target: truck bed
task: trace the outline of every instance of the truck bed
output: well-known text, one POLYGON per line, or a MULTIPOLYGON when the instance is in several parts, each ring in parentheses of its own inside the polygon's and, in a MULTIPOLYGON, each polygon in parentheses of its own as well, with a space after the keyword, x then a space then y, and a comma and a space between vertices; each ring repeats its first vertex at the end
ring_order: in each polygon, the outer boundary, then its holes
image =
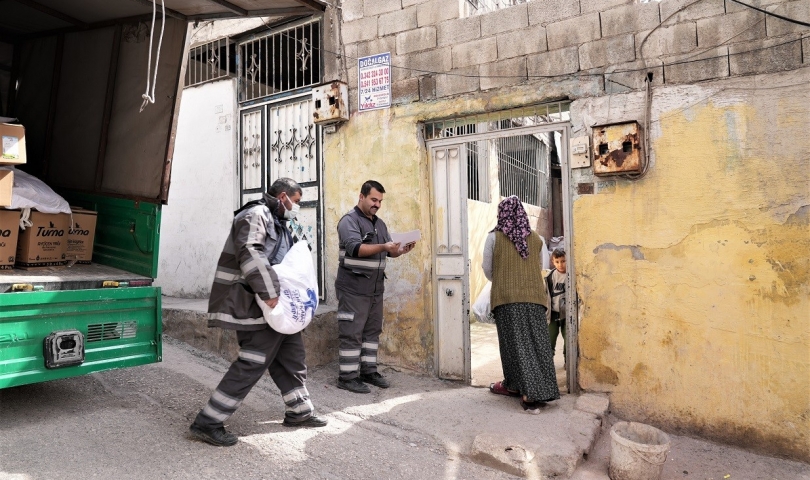
POLYGON ((16 284, 29 284, 37 288, 41 286, 43 291, 79 290, 103 288, 105 281, 120 282, 133 282, 138 286, 151 286, 152 278, 104 265, 93 263, 88 265, 78 264, 69 267, 65 266, 59 267, 47 267, 31 270, 14 269, 0 271, 0 293, 12 292, 12 286, 16 284))

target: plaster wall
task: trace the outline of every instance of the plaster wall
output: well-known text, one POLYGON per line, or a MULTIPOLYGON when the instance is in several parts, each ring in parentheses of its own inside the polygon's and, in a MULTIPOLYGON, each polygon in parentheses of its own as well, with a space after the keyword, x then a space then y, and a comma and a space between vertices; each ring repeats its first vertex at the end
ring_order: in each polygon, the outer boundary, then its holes
MULTIPOLYGON (((597 194, 580 196, 574 203, 574 250, 580 306, 580 383, 585 390, 610 392, 612 409, 621 416, 806 460, 810 451, 810 258, 810 174, 808 170, 810 107, 800 99, 809 95, 810 68, 767 77, 767 90, 765 77, 742 78, 697 86, 657 88, 654 93, 651 131, 652 169, 639 181, 597 179, 597 194)), ((573 104, 574 129, 611 120, 643 118, 643 95, 632 94, 579 100, 573 104)), ((577 182, 595 181, 579 170, 577 182)))
POLYGON ((158 277, 156 284, 162 287, 164 295, 188 298, 208 298, 217 262, 229 230, 235 207, 237 185, 235 148, 236 136, 234 119, 235 105, 235 80, 223 80, 184 89, 180 110, 172 171, 172 179, 168 203, 163 209, 162 217, 158 277))

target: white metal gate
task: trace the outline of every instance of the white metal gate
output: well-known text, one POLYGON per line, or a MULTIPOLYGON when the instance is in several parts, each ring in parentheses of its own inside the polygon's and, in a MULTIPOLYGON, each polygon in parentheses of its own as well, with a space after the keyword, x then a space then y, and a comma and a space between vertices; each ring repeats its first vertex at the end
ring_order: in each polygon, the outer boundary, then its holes
POLYGON ((240 110, 240 173, 241 181, 240 194, 241 204, 260 198, 273 181, 281 177, 291 178, 300 184, 303 190, 300 213, 297 218, 289 223, 291 233, 296 237, 309 243, 318 273, 320 296, 325 299, 325 283, 323 249, 323 227, 321 137, 319 128, 312 121, 313 100, 309 94, 240 110))
MULTIPOLYGON (((470 381, 471 360, 469 322, 469 255, 467 243, 467 198, 483 197, 489 183, 486 179, 489 175, 499 175, 500 192, 492 192, 490 201, 497 201, 499 194, 538 195, 538 206, 542 206, 547 185, 533 185, 526 174, 532 171, 541 178, 548 166, 537 159, 527 162, 533 155, 514 156, 515 151, 528 152, 529 148, 537 152, 536 156, 550 154, 546 141, 553 139, 562 172, 563 192, 570 192, 570 171, 568 155, 568 143, 570 124, 559 104, 555 113, 537 114, 520 118, 514 127, 504 128, 504 119, 479 121, 477 125, 489 124, 490 130, 473 128, 477 123, 435 122, 426 126, 433 176, 433 216, 435 224, 434 249, 434 272, 436 312, 436 360, 439 377, 470 381), (497 172, 483 173, 482 148, 488 142, 499 150, 497 172), (511 169, 527 179, 515 183, 503 182, 500 176, 511 169)), ((577 365, 578 350, 577 346, 578 322, 576 294, 566 296, 567 307, 566 332, 568 347, 566 354, 568 392, 578 392, 577 365)), ((567 292, 576 292, 574 255, 571 247, 573 233, 570 195, 563 194, 563 217, 568 276, 567 292)))

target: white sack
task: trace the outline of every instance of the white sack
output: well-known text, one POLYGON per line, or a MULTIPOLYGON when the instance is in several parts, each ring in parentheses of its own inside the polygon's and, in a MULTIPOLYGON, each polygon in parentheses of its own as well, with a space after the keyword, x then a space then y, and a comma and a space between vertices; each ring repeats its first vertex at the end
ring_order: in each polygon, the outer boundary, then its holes
POLYGON ((482 323, 489 323, 488 317, 491 311, 490 307, 491 291, 492 282, 487 282, 472 307, 473 312, 482 323))
POLYGON ((283 334, 294 334, 304 329, 311 321, 318 306, 318 291, 316 270, 306 241, 299 241, 287 253, 281 263, 272 267, 278 276, 280 287, 280 293, 277 306, 271 310, 259 296, 255 295, 256 300, 262 310, 265 319, 272 329, 283 334))
POLYGON ((71 214, 70 206, 67 201, 53 191, 47 184, 35 177, 15 168, 5 166, 0 169, 13 170, 14 174, 11 209, 34 209, 40 212, 52 214, 57 213, 62 213, 71 214))

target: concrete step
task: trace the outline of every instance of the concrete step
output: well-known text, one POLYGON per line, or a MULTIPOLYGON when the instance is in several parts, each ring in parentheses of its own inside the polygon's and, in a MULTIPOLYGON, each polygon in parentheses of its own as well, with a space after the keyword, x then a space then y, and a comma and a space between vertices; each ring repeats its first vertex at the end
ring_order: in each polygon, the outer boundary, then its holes
MULTIPOLYGON (((187 299, 163 296, 162 301, 163 332, 170 337, 180 340, 202 350, 210 352, 230 361, 236 358, 239 350, 235 331, 216 328, 207 328, 207 299, 187 299)), ((314 318, 303 333, 308 366, 317 366, 326 364, 337 360, 339 343, 335 307, 319 305, 314 318)))

